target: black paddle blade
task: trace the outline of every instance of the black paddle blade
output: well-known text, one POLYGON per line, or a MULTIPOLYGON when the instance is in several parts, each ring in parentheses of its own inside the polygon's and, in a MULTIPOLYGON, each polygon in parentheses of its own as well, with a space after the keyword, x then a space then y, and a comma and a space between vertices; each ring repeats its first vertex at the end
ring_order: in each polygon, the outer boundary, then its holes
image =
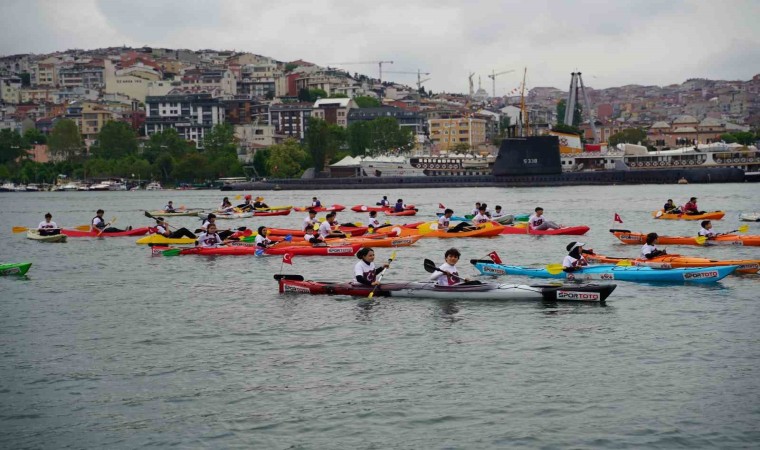
POLYGON ((431 273, 436 272, 437 268, 435 264, 432 260, 426 259, 424 261, 424 267, 427 272, 431 273))
POLYGON ((304 281, 304 277, 300 275, 279 274, 275 274, 273 277, 274 279, 279 281, 281 279, 291 280, 298 281, 304 281))

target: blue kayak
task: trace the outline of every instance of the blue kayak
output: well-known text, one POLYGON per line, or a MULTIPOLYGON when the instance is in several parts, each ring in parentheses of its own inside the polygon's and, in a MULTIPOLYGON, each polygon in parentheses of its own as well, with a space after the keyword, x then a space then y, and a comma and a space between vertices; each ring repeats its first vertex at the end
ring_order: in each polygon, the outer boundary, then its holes
MULTIPOLYGON (((465 217, 459 216, 452 216, 450 219, 450 221, 467 221, 469 220, 465 217)), ((436 213, 437 216, 440 217, 444 215, 443 213, 436 213)))
POLYGON ((712 283, 719 281, 736 270, 739 266, 719 266, 699 268, 656 269, 651 267, 639 266, 596 265, 588 266, 576 271, 568 273, 560 270, 550 270, 546 268, 530 268, 497 264, 478 260, 473 262, 476 269, 485 275, 519 275, 544 278, 555 278, 579 281, 596 280, 612 280, 646 282, 679 282, 712 283))

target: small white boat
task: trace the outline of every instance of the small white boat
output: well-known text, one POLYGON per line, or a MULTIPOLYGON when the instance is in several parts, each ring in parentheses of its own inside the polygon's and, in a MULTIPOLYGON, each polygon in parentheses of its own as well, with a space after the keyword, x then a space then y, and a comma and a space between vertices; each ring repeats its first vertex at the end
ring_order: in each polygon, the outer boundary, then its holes
POLYGON ((34 229, 27 230, 27 238, 33 240, 44 242, 66 242, 67 238, 66 234, 44 235, 40 235, 38 230, 34 229))
POLYGON ((146 186, 146 190, 163 190, 163 189, 162 185, 158 182, 151 182, 146 186))
POLYGON ((738 216, 741 221, 756 222, 760 222, 760 213, 742 213, 738 216))

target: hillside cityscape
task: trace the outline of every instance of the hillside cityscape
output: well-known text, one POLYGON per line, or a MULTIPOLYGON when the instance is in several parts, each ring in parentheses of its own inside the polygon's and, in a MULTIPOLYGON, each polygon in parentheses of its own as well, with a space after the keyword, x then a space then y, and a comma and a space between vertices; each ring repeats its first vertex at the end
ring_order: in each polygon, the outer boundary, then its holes
MULTIPOLYGON (((328 65, 300 60, 283 62, 267 56, 232 51, 115 47, 91 50, 70 50, 43 55, 21 54, 0 57, 0 180, 51 185, 67 178, 77 179, 114 177, 192 184, 224 177, 297 177, 312 166, 317 173, 345 156, 395 154, 418 155, 444 155, 454 153, 493 154, 504 136, 545 134, 558 125, 568 91, 558 87, 508 85, 500 73, 473 74, 462 82, 463 92, 432 92, 424 87, 430 73, 418 68, 393 68, 382 61, 328 65)), ((749 80, 710 80, 697 78, 666 86, 631 85, 601 89, 586 86, 591 113, 581 104, 569 130, 591 140, 591 119, 602 142, 619 140, 626 130, 637 130, 632 135, 652 149, 668 149, 685 143, 704 144, 728 139, 746 144, 755 143, 760 125, 760 73, 749 80)))

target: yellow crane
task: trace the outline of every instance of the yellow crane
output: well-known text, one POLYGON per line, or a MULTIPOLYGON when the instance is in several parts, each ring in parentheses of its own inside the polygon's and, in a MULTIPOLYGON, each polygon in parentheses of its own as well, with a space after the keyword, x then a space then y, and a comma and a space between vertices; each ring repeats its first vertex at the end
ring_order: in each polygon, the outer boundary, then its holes
POLYGON ((410 71, 386 71, 386 73, 407 74, 416 74, 417 76, 417 91, 419 91, 421 87, 422 83, 423 83, 430 80, 432 78, 428 78, 422 79, 422 75, 426 76, 431 74, 426 72, 421 72, 418 68, 418 71, 414 72, 410 71))
POLYGON ((495 70, 492 70, 492 74, 488 74, 487 76, 492 79, 492 97, 496 98, 495 87, 495 83, 496 77, 502 75, 514 72, 514 70, 509 70, 496 73, 495 70))
POLYGON ((363 61, 359 62, 343 62, 327 63, 330 65, 359 65, 374 64, 378 64, 379 68, 379 80, 382 81, 382 70, 383 64, 393 64, 393 61, 363 61))

